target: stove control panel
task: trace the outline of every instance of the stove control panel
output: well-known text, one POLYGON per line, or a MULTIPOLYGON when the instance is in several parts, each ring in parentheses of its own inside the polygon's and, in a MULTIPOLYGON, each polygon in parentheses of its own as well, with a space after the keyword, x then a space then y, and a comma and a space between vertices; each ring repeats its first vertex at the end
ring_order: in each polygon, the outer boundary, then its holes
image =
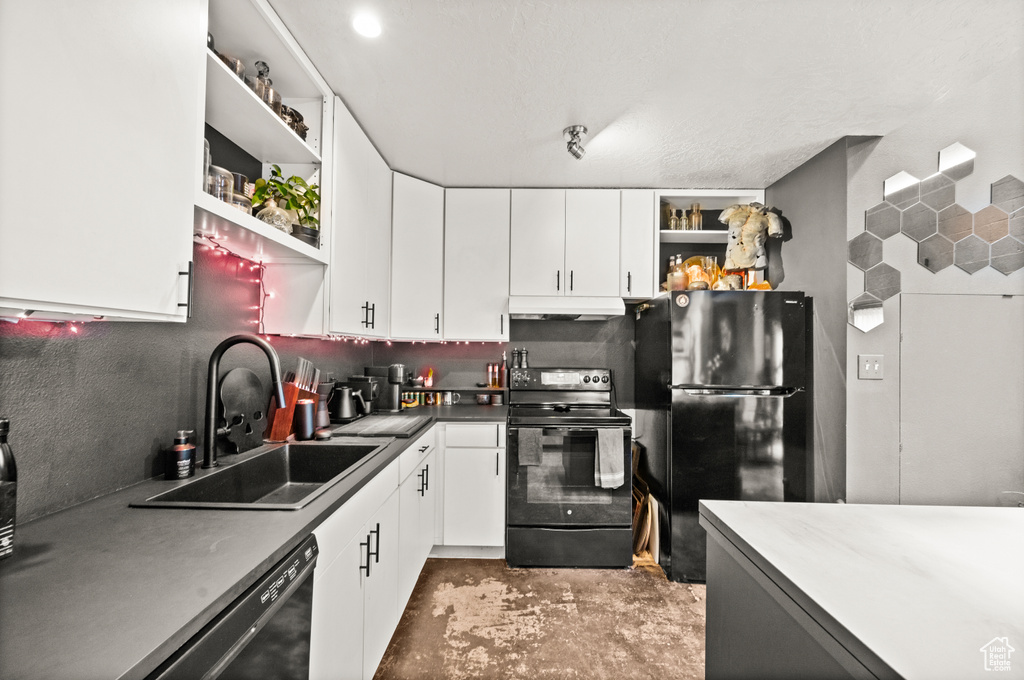
POLYGON ((514 368, 510 370, 509 385, 511 389, 545 390, 552 391, 609 391, 612 387, 611 369, 601 369, 525 368, 514 368))

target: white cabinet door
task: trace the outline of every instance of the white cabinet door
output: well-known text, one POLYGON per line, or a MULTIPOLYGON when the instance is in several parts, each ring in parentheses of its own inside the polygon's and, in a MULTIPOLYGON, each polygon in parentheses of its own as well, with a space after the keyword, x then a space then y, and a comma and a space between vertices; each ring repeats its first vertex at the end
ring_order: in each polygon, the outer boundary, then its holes
POLYGON ((335 126, 333 236, 333 252, 329 270, 331 295, 329 330, 334 333, 349 334, 362 334, 367 332, 365 306, 368 299, 367 284, 367 246, 371 223, 368 153, 369 141, 340 99, 335 99, 335 126))
POLYGON ((363 642, 363 678, 370 680, 373 676, 397 625, 400 614, 398 606, 399 520, 399 493, 396 489, 384 504, 370 519, 366 526, 371 550, 371 560, 369 574, 363 574, 364 590, 363 642))
POLYGON ((367 237, 365 249, 366 276, 366 293, 369 311, 369 322, 362 334, 369 337, 384 338, 389 336, 392 223, 392 170, 367 139, 368 166, 367 237))
POLYGON ((444 209, 445 193, 442 187, 399 173, 394 173, 392 227, 390 337, 398 339, 441 340, 444 281, 444 209))
POLYGON ((506 189, 449 189, 445 191, 444 278, 444 336, 445 340, 509 341, 508 309, 509 283, 510 192, 506 189))
POLYGON ((63 314, 142 320, 185 321, 189 264, 192 258, 194 202, 201 174, 206 10, 203 0, 158 3, 117 0, 101 3, 72 3, 48 0, 31 2, 4 2, 0 11, 0 86, 5 102, 0 111, 0 206, 23 219, 4 218, 0 231, 0 314, 7 316, 32 308, 35 319, 58 318, 63 314))
POLYGON ((505 450, 501 448, 446 448, 444 470, 444 545, 477 546, 504 546, 505 522, 505 450))
POLYGON ((617 297, 619 293, 618 281, 620 228, 620 191, 609 189, 572 189, 565 192, 565 268, 568 279, 564 294, 575 296, 594 296, 617 297))
POLYGON ((431 486, 431 477, 436 471, 436 451, 431 451, 403 483, 400 488, 399 570, 398 581, 398 615, 400 616, 412 593, 424 563, 433 546, 434 518, 436 495, 431 486))
POLYGON ((566 285, 564 268, 565 256, 565 189, 512 189, 511 196, 510 272, 510 295, 563 296, 566 285))
POLYGON ((655 221, 655 202, 653 190, 621 190, 621 222, 619 288, 619 296, 625 298, 649 299, 655 296, 657 292, 655 267, 658 238, 655 221))
POLYGON ((317 563, 314 585, 310 650, 310 680, 352 680, 363 676, 363 640, 364 598, 361 567, 366 564, 366 533, 362 533, 352 539, 332 563, 323 565, 317 563))

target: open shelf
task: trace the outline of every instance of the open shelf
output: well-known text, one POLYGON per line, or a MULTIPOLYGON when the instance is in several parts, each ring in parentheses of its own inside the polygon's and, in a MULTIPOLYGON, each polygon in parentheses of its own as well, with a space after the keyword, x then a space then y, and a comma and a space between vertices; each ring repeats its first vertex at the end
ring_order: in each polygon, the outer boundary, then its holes
POLYGON ((206 109, 206 122, 262 163, 291 164, 321 163, 321 156, 311 148, 211 51, 207 50, 206 109))
POLYGON ((199 242, 206 242, 201 236, 210 236, 230 251, 252 261, 276 264, 327 264, 330 256, 325 249, 318 249, 255 218, 204 192, 196 195, 194 228, 199 242))
POLYGON ((728 242, 728 230, 714 229, 716 230, 660 230, 660 242, 665 243, 700 243, 723 244, 728 242))

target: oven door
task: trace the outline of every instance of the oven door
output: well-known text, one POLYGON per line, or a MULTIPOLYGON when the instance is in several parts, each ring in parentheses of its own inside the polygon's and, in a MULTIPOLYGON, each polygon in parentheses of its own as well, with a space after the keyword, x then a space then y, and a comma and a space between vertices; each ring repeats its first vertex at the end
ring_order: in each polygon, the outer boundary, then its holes
POLYGON ((631 429, 623 427, 622 460, 625 482, 616 489, 601 488, 595 484, 595 463, 598 445, 598 428, 581 426, 546 426, 542 428, 539 464, 522 465, 520 459, 520 434, 527 426, 508 427, 507 472, 507 526, 552 527, 592 527, 631 526, 631 429))

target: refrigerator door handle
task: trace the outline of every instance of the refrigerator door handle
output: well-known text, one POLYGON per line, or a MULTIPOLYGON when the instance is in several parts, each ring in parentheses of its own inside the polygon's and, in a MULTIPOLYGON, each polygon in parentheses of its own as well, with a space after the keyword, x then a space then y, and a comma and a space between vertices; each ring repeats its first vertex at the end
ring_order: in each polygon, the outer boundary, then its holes
POLYGON ((670 389, 684 391, 687 395, 700 396, 746 397, 752 396, 789 397, 804 390, 803 388, 795 387, 765 386, 745 386, 741 387, 706 385, 670 385, 670 389))

